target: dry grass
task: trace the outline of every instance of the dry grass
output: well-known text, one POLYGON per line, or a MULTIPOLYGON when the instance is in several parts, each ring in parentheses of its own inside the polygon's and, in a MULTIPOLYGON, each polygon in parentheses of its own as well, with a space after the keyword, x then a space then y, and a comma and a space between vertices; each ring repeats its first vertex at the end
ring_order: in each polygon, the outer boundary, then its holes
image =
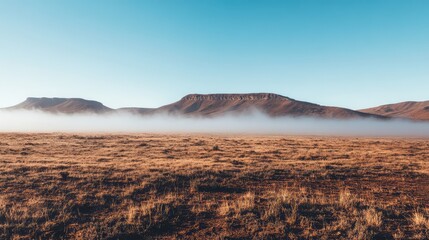
POLYGON ((429 230, 429 217, 426 216, 429 214, 425 214, 421 212, 417 212, 417 211, 413 213, 412 220, 413 224, 417 227, 415 228, 428 228, 429 230))
POLYGON ((184 135, 160 135, 142 134, 138 135, 40 134, 0 134, 0 239, 181 239, 429 239, 429 142, 425 139, 379 139, 311 137, 184 135))
POLYGON ((249 192, 244 195, 233 201, 226 201, 219 207, 219 211, 218 211, 221 216, 224 216, 235 215, 236 218, 238 218, 245 213, 253 210, 255 206, 255 194, 250 192, 249 192))

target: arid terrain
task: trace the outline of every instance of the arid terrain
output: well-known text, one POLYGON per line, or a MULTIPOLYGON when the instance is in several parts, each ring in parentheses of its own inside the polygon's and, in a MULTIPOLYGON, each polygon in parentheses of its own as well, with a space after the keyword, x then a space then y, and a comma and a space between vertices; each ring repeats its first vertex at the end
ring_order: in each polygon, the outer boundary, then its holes
POLYGON ((0 135, 0 239, 373 239, 429 239, 429 139, 318 137, 197 135, 135 134, 131 135, 85 134, 4 134, 0 135))

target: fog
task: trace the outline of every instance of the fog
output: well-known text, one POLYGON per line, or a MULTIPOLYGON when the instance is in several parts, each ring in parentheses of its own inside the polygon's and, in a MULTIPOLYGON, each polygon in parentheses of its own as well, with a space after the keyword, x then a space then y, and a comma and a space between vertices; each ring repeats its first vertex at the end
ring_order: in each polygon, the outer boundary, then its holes
POLYGON ((247 134, 270 134, 303 135, 362 136, 398 136, 429 137, 429 123, 400 120, 377 120, 373 119, 355 120, 332 120, 308 118, 291 118, 285 117, 271 118, 255 111, 253 114, 238 116, 227 116, 215 118, 195 118, 171 116, 167 115, 141 116, 125 113, 118 113, 101 115, 89 114, 77 114, 73 115, 57 114, 51 114, 38 111, 8 111, 2 110, 0 114, 0 132, 97 132, 104 133, 108 132, 117 133, 220 133, 247 134))

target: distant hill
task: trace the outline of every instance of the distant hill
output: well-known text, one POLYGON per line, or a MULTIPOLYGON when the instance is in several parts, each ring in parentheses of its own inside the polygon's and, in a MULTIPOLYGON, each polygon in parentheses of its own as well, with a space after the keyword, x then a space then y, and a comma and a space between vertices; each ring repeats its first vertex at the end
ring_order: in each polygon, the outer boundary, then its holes
POLYGON ((124 107, 126 108, 120 108, 115 110, 118 112, 125 112, 129 113, 136 114, 144 115, 153 113, 155 109, 153 108, 147 108, 129 107, 124 107))
POLYGON ((64 113, 68 114, 81 113, 104 113, 112 111, 112 109, 105 106, 101 103, 96 101, 87 100, 78 98, 35 98, 29 97, 24 102, 6 109, 13 110, 18 110, 22 109, 29 110, 39 110, 54 113, 64 113))
POLYGON ((384 105, 372 108, 365 109, 359 110, 362 112, 379 115, 398 118, 405 118, 415 120, 429 120, 429 101, 415 102, 417 101, 409 101, 393 104, 384 105))
POLYGON ((301 101, 294 100, 294 99, 279 95, 270 93, 254 93, 250 94, 209 94, 205 95, 197 94, 191 94, 184 97, 177 102, 158 108, 156 112, 165 112, 175 114, 198 116, 219 116, 225 114, 247 113, 253 110, 258 110, 267 114, 272 117, 281 116, 286 116, 301 117, 299 116, 326 118, 333 118, 342 119, 368 117, 380 117, 375 115, 359 112, 348 109, 336 107, 329 107, 301 101))

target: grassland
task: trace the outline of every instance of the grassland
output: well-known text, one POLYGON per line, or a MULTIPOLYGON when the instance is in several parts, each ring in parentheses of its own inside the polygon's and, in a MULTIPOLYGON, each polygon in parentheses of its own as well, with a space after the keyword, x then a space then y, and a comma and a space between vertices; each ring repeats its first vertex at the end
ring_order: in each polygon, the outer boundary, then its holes
POLYGON ((138 134, 132 135, 82 134, 0 134, 0 239, 292 239, 429 239, 429 139, 406 139, 263 136, 181 135, 138 134))

